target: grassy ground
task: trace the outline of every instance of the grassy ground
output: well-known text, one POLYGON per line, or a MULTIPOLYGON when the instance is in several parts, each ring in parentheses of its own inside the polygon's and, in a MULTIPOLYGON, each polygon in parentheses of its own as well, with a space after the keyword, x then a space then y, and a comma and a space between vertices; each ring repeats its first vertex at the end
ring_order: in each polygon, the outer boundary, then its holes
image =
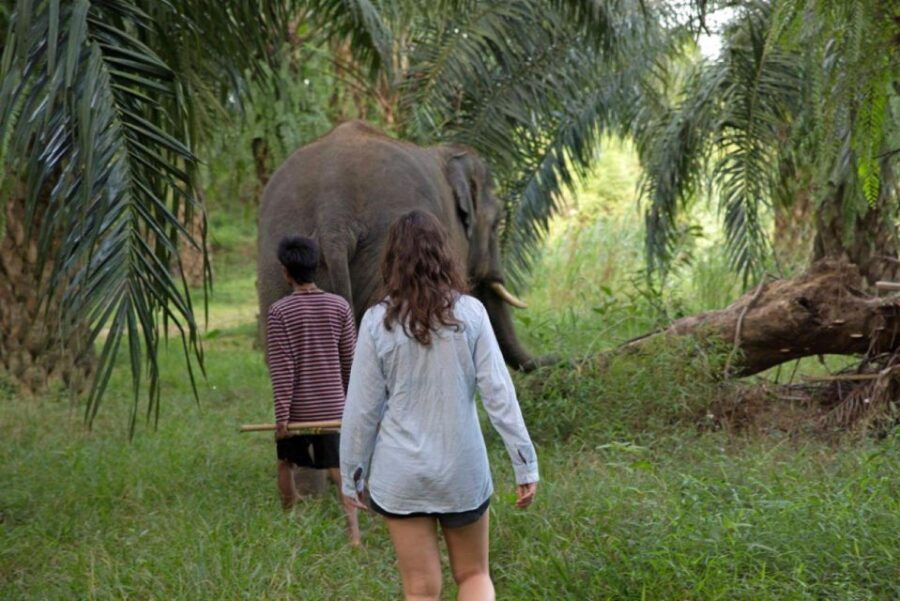
MULTIPOLYGON (((532 408, 527 412, 539 444, 543 478, 538 504, 524 514, 512 508, 511 473, 496 435, 488 436, 497 489, 491 510, 494 572, 500 599, 554 599, 889 600, 900 596, 898 439, 828 445, 814 440, 742 439, 683 427, 630 433, 627 419, 607 410, 608 397, 582 411, 601 425, 595 433, 581 431, 559 442, 551 418, 532 408)), ((0 406, 0 599, 397 599, 398 584, 386 531, 377 518, 363 518, 364 549, 356 553, 343 545, 342 518, 332 497, 308 500, 294 515, 282 515, 275 492, 273 450, 269 435, 236 434, 236 424, 269 419, 265 372, 247 334, 239 328, 225 331, 209 345, 210 380, 197 407, 183 382, 168 382, 165 411, 158 432, 140 431, 131 445, 124 440, 123 408, 112 401, 92 433, 83 433, 65 401, 5 402, 0 406)), ((177 373, 178 357, 166 357, 168 373, 177 373)), ((531 408, 527 385, 523 386, 523 404, 531 408)), ((634 399, 623 396, 618 411, 634 399)), ((568 400, 588 404, 588 397, 568 400)))
MULTIPOLYGON (((526 513, 512 508, 512 474, 496 434, 486 430, 497 491, 492 501, 492 566, 500 600, 886 600, 900 598, 900 436, 825 441, 773 433, 753 437, 705 430, 702 417, 714 399, 728 392, 711 377, 722 359, 663 346, 652 353, 615 362, 604 371, 559 369, 517 378, 524 411, 539 449, 542 477, 537 504, 526 513)), ((81 427, 81 414, 65 398, 16 399, 7 391, 0 401, 0 599, 287 599, 398 599, 399 584, 385 527, 376 517, 363 517, 364 549, 354 551, 344 546, 341 514, 333 497, 309 499, 291 516, 281 513, 275 487, 274 448, 269 435, 236 433, 238 423, 271 421, 270 387, 260 353, 253 348, 255 314, 252 264, 235 252, 217 261, 218 281, 205 343, 208 373, 199 404, 193 402, 175 344, 162 356, 163 408, 158 431, 142 425, 131 444, 127 440, 129 382, 124 371, 116 373, 105 405, 91 433, 81 427)), ((659 292, 633 276, 641 260, 637 215, 622 208, 633 194, 630 158, 614 152, 601 165, 607 178, 584 192, 581 203, 556 223, 527 295, 533 309, 519 314, 520 330, 533 348, 582 357, 641 332, 666 316, 726 304, 740 289, 714 253, 699 249, 691 266, 659 292)), ((243 227, 223 231, 222 247, 248 245, 243 227)))

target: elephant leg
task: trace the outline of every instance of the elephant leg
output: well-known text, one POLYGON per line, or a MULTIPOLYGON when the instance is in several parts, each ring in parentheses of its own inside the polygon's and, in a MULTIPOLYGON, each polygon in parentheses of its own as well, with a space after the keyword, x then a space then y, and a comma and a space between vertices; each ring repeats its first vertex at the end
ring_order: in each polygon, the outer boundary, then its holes
POLYGON ((322 249, 323 258, 330 278, 331 288, 331 292, 339 295, 346 299, 350 306, 354 307, 353 293, 352 288, 349 267, 349 262, 352 250, 341 244, 333 243, 324 243, 322 249))
POLYGON ((321 470, 305 467, 295 467, 293 471, 294 484, 297 492, 300 497, 319 495, 325 492, 327 485, 326 470, 321 470))

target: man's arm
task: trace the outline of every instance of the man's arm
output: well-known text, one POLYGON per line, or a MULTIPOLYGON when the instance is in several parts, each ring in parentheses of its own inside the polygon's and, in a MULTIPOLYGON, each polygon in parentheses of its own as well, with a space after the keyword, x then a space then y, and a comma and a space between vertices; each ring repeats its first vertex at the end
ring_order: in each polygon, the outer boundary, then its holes
POLYGON ((340 363, 343 388, 346 396, 349 383, 351 368, 357 339, 352 310, 349 305, 347 305, 344 317, 339 346, 340 363))
POLYGON ((280 314, 270 308, 267 318, 266 339, 266 351, 269 371, 273 389, 275 419, 278 424, 285 423, 289 421, 295 376, 294 360, 290 351, 290 344, 286 327, 280 314))

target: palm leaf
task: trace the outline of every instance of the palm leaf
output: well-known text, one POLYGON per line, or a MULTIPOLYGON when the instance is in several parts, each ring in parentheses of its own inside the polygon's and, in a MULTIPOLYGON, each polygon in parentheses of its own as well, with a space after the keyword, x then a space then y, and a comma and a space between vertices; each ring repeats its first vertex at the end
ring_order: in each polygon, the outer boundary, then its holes
POLYGON ((676 233, 678 216, 688 208, 693 198, 704 189, 704 173, 709 172, 723 218, 727 248, 733 267, 748 277, 760 272, 768 253, 768 238, 761 213, 766 204, 775 196, 782 153, 779 142, 800 104, 803 75, 802 62, 795 49, 779 44, 780 29, 772 26, 773 19, 769 4, 756 3, 748 6, 726 34, 726 42, 719 59, 711 63, 700 63, 686 82, 681 102, 676 108, 666 110, 649 126, 638 131, 638 145, 645 171, 642 193, 646 201, 647 251, 651 267, 664 268, 670 258, 676 233))
POLYGON ((379 7, 370 0, 306 0, 303 4, 309 11, 317 27, 322 28, 321 36, 326 39, 347 39, 351 50, 359 61, 369 66, 370 74, 373 79, 380 70, 390 72, 392 64, 391 57, 391 33, 382 16, 379 7))
POLYGON ((4 173, 26 183, 30 224, 39 240, 40 258, 53 268, 42 285, 46 304, 59 303, 63 310, 62 328, 88 325, 92 341, 101 340, 98 371, 84 411, 89 424, 96 415, 119 351, 125 349, 131 371, 134 400, 130 426, 133 432, 142 382, 149 381, 147 417, 159 416, 160 393, 157 355, 161 338, 171 330, 178 334, 187 360, 190 382, 195 386, 192 362, 203 365, 198 326, 189 289, 183 278, 173 275, 181 239, 205 251, 205 241, 192 238, 184 225, 201 206, 195 193, 197 160, 194 152, 232 92, 221 81, 233 83, 254 72, 286 30, 291 2, 236 2, 227 4, 198 1, 141 2, 122 0, 76 0, 72 2, 18 0, 7 31, 0 82, 0 135, 4 173))
MULTIPOLYGON (((156 358, 158 337, 152 316, 163 306, 172 306, 177 319, 187 327, 181 342, 199 355, 196 322, 187 302, 188 290, 174 285, 170 271, 171 239, 186 235, 175 213, 163 200, 167 189, 192 190, 192 183, 183 175, 161 167, 176 157, 193 162, 194 156, 176 136, 143 116, 156 109, 131 92, 147 97, 164 89, 170 92, 175 77, 155 54, 130 34, 126 28, 147 26, 146 16, 135 7, 117 1, 94 5, 81 1, 66 5, 20 2, 18 15, 32 15, 27 27, 30 44, 24 46, 3 76, 5 86, 2 102, 17 106, 20 115, 35 115, 34 119, 2 120, 3 129, 16 127, 5 160, 12 173, 24 174, 31 186, 29 211, 36 216, 43 260, 52 260, 53 270, 47 282, 48 302, 60 302, 64 312, 62 327, 70 327, 88 320, 96 337, 104 323, 108 330, 100 355, 100 366, 85 411, 89 422, 95 417, 122 339, 126 337, 136 393, 145 360, 153 378, 158 372, 156 358), (53 31, 59 31, 58 22, 65 23, 63 44, 40 44, 53 31), (160 242, 150 249, 144 239, 149 236, 160 242), (143 330, 144 348, 138 346, 143 330)), ((159 402, 158 394, 150 397, 150 407, 159 402)), ((187 202, 196 202, 188 191, 187 202)))
POLYGON ((639 81, 640 65, 646 66, 659 58, 662 36, 651 13, 639 2, 593 3, 604 8, 602 15, 591 8, 584 12, 569 3, 543 3, 522 1, 506 3, 455 2, 455 11, 423 26, 410 62, 414 65, 403 91, 407 117, 405 135, 424 142, 440 141, 466 144, 478 150, 491 164, 499 194, 505 199, 508 215, 502 235, 510 274, 520 280, 551 215, 558 209, 562 191, 583 175, 597 152, 601 131, 622 130, 630 117, 625 107, 644 86, 639 81), (587 34, 584 19, 603 18, 606 25, 587 34), (612 38, 600 44, 593 43, 604 31, 612 38))

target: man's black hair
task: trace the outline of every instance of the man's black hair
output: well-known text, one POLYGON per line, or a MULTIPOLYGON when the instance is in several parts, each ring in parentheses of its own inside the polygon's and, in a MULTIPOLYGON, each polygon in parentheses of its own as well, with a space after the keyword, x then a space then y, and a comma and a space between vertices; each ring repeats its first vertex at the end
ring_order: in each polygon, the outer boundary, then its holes
POLYGON ((318 264, 319 252, 317 244, 311 239, 299 236, 290 236, 282 239, 279 244, 278 251, 278 259, 285 268, 292 279, 299 284, 313 282, 318 264))

